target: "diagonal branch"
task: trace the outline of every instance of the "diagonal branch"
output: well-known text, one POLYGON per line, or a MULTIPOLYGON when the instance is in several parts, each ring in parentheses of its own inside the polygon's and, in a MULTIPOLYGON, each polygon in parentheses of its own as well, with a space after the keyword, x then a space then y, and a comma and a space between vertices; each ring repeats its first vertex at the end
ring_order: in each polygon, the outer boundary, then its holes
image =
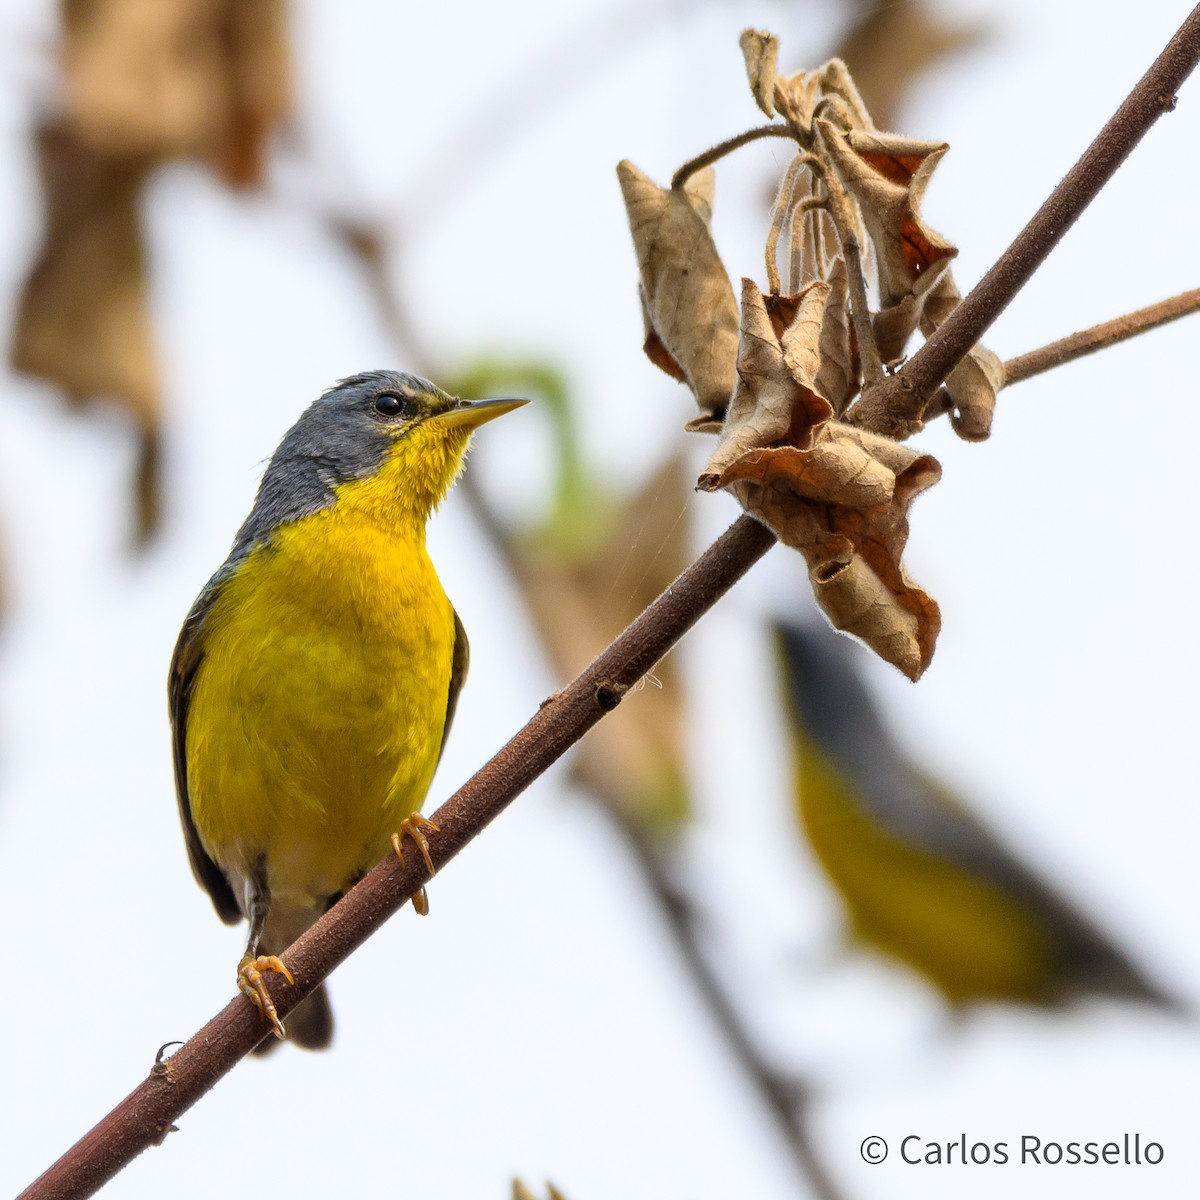
MULTIPOLYGON (((432 816, 441 831, 429 837, 430 854, 438 870, 504 810, 511 801, 620 701, 624 695, 727 590, 775 543, 772 533, 751 518, 743 515, 581 674, 542 706, 532 719, 432 816)), ((173 1123, 261 1040, 265 1031, 259 1012, 240 995, 167 1060, 156 1064, 147 1078, 115 1109, 22 1194, 21 1200, 60 1200, 91 1195, 145 1148, 160 1142, 173 1123)), ((391 856, 376 867, 282 956, 297 982, 293 988, 271 978, 271 996, 283 1017, 426 882, 429 876, 419 856, 410 854, 405 865, 391 856)))
POLYGON ((846 415, 850 422, 901 440, 920 429, 923 413, 929 398, 1035 272, 1071 226, 1117 170, 1155 121, 1175 107, 1175 94, 1200 59, 1200 6, 1196 7, 1118 110, 1006 251, 899 373, 869 387, 846 415))

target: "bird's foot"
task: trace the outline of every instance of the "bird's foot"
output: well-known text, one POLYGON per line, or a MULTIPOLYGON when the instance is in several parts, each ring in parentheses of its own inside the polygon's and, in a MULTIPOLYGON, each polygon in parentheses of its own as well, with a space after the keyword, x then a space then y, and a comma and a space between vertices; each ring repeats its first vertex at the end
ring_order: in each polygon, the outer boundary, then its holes
POLYGON ((256 958, 245 957, 238 968, 238 987, 255 1005, 270 1024, 276 1036, 281 1039, 285 1037, 284 1027, 264 982, 264 972, 271 971, 283 975, 290 986, 295 982, 291 973, 279 957, 272 955, 263 955, 256 958))
MULTIPOLYGON (((428 841, 424 833, 425 828, 438 832, 438 826, 417 812, 401 822, 399 831, 392 835, 391 842, 394 852, 402 863, 406 862, 402 847, 402 839, 406 833, 420 850, 426 866, 431 876, 436 872, 429 851, 428 841)), ((429 915, 428 895, 422 887, 412 899, 413 908, 421 916, 429 915)))
POLYGON ((415 813, 401 822, 399 831, 391 835, 391 842, 394 852, 403 864, 405 860, 402 845, 403 836, 407 834, 417 846, 421 853, 430 875, 436 873, 429 851, 428 841, 424 833, 425 828, 438 832, 439 827, 419 813, 415 813))

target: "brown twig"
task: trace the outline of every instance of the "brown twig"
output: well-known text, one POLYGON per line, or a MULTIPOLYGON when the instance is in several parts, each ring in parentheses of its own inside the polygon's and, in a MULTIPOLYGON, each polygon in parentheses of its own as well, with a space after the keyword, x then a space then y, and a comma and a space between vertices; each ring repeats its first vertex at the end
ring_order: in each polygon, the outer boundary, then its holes
POLYGON ((1015 384, 1200 310, 1200 289, 1194 289, 1068 336, 1030 352, 1008 360, 1004 364, 1004 386, 1015 384))
POLYGON ((1174 109, 1175 94, 1200 59, 1200 6, 1196 7, 1108 123, 1004 253, 938 329, 898 373, 872 385, 846 415, 847 421, 900 440, 919 430, 927 401, 953 368, 977 342, 1032 275, 1161 114, 1174 109))
MULTIPOLYGON (((743 515, 573 682, 549 700, 515 736, 432 816, 440 831, 429 836, 430 855, 439 870, 501 813, 514 798, 620 701, 624 695, 729 588, 774 544, 774 535, 753 519, 743 515)), ((91 1195, 141 1151, 159 1142, 178 1118, 259 1042, 265 1032, 260 1013, 240 995, 152 1073, 117 1107, 22 1194, 21 1200, 60 1200, 91 1195)), ((428 875, 419 855, 410 855, 404 865, 392 856, 382 862, 282 955, 297 983, 290 988, 271 976, 270 993, 283 1017, 426 882, 428 875)))
MULTIPOLYGON (((1004 387, 1019 383, 1200 310, 1200 289, 1194 289, 1076 333, 1003 362, 1004 387)), ((924 415, 926 421, 947 414, 953 406, 953 400, 943 387, 930 401, 924 415)))
POLYGON ((796 135, 790 126, 774 123, 757 127, 725 140, 717 144, 680 166, 672 177, 671 184, 672 189, 681 188, 692 175, 717 161, 743 146, 760 139, 772 137, 782 137, 796 140, 796 135))

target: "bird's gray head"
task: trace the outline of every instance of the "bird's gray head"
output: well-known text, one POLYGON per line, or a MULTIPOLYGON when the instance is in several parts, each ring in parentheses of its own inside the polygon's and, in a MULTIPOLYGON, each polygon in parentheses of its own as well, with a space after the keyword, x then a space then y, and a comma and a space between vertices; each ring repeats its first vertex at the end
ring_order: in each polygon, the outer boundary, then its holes
POLYGON ((423 469, 411 478, 412 489, 423 487, 431 493, 423 515, 439 500, 457 472, 471 431, 478 425, 525 402, 510 400, 470 403, 451 396, 427 380, 403 372, 371 370, 342 380, 311 404, 284 437, 266 469, 253 508, 235 541, 233 557, 243 553, 281 524, 310 515, 334 504, 338 487, 376 475, 400 442, 413 447, 423 469))

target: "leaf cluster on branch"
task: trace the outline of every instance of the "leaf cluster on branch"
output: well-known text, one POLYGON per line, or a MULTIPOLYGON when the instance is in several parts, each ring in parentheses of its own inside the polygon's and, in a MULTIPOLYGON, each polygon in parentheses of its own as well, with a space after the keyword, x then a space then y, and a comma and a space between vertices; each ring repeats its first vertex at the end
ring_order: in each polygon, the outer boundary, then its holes
MULTIPOLYGON (((961 298, 949 268, 957 249, 923 222, 920 205, 931 175, 948 146, 885 133, 875 127, 844 64, 835 58, 816 71, 779 74, 777 40, 769 34, 747 29, 740 38, 750 89, 761 111, 781 122, 741 134, 681 168, 665 189, 627 161, 617 167, 639 265, 648 358, 692 390, 700 413, 687 428, 719 434, 718 445, 697 484, 703 490, 728 489, 745 509, 805 556, 816 601, 835 626, 855 635, 915 680, 931 661, 940 625, 938 604, 908 579, 902 564, 910 503, 941 477, 937 461, 842 419, 861 389, 896 368, 913 333, 932 334, 961 298), (739 301, 711 234, 713 161, 746 142, 768 136, 790 138, 797 147, 781 181, 766 241, 766 291, 743 278, 739 301), (869 253, 876 267, 876 305, 869 308, 863 264, 869 253), (786 248, 786 290, 778 261, 781 242, 786 248)), ((1003 373, 998 357, 977 345, 947 378, 948 407, 956 432, 970 440, 986 439, 1003 373)))

